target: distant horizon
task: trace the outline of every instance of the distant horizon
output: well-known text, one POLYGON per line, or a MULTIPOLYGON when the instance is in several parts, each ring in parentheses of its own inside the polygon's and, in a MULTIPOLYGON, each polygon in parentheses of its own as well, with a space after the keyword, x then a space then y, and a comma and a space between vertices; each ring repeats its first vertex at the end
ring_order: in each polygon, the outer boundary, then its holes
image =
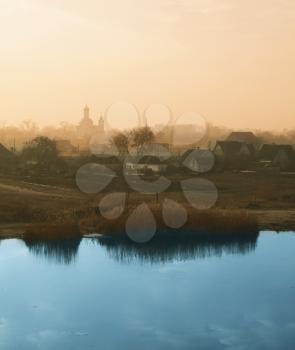
MULTIPOLYGON (((19 121, 15 122, 6 121, 4 118, 0 118, 0 128, 7 127, 20 127, 24 121, 30 121, 36 124, 37 127, 41 129, 48 127, 52 127, 56 128, 61 127, 61 123, 66 123, 73 126, 77 126, 82 119, 80 115, 75 118, 75 120, 71 120, 61 119, 58 121, 54 119, 55 123, 38 122, 38 120, 29 117, 25 118, 19 119, 19 121)), ((283 127, 280 129, 272 129, 268 127, 263 128, 246 126, 244 127, 236 127, 219 123, 220 124, 212 123, 210 120, 206 119, 209 125, 214 127, 228 129, 226 130, 237 132, 244 132, 248 131, 257 132, 270 132, 276 134, 282 133, 295 130, 295 125, 288 127, 283 127)), ((96 125, 97 124, 101 115, 103 117, 103 113, 94 116, 90 114, 90 117, 96 125)), ((134 126, 128 127, 121 129, 117 130, 128 130, 136 127, 135 124, 134 126)), ((154 129, 155 126, 146 125, 154 129)), ((183 125, 188 125, 188 123, 183 123, 183 125)), ((112 129, 117 129, 116 127, 112 127, 112 129)), ((161 125, 161 123, 158 124, 161 125)))

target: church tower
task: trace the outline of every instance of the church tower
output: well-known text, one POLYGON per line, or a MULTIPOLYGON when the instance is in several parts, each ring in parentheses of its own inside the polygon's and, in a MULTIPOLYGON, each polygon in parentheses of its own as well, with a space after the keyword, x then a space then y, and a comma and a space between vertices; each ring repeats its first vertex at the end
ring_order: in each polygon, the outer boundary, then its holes
POLYGON ((90 118, 90 110, 88 106, 86 105, 84 108, 84 119, 86 120, 90 118))
POLYGON ((104 134, 105 130, 104 125, 104 120, 102 116, 100 116, 98 124, 99 132, 104 134))
POLYGON ((78 133, 79 137, 84 138, 90 138, 93 133, 94 125, 92 120, 90 117, 90 110, 88 106, 86 105, 84 108, 83 114, 83 118, 80 122, 77 128, 78 133))

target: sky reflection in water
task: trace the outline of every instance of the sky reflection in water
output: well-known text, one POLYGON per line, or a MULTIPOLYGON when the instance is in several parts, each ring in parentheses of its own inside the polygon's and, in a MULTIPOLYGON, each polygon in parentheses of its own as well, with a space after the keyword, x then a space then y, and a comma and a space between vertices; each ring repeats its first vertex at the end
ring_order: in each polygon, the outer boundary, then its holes
POLYGON ((172 243, 166 248, 159 242, 154 246, 136 246, 123 242, 87 240, 67 242, 67 244, 34 245, 15 240, 0 242, 0 349, 98 349, 197 349, 292 349, 295 342, 295 305, 294 301, 295 283, 295 235, 262 233, 257 240, 246 242, 200 242, 196 244, 172 243))

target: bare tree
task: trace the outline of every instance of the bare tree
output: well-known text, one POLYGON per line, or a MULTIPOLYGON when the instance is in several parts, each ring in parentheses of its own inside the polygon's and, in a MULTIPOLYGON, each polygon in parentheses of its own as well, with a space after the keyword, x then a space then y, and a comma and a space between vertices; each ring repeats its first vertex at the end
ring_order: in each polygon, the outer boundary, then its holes
POLYGON ((115 146, 119 153, 119 154, 121 157, 127 154, 128 152, 129 139, 126 133, 121 132, 117 132, 111 136, 110 141, 113 146, 115 146))
POLYGON ((131 135, 132 141, 134 146, 138 149, 145 144, 149 143, 154 140, 155 136, 151 128, 146 126, 147 127, 142 127, 134 129, 131 131, 131 135))

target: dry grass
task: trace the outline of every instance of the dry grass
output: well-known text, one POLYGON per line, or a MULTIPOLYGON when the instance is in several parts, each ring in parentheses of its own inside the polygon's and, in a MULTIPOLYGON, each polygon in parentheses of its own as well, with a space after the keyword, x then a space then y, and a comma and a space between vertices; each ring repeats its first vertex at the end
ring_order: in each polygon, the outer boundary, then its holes
POLYGON ((24 241, 44 240, 48 240, 69 239, 77 238, 81 237, 81 233, 78 224, 74 222, 63 222, 65 223, 51 224, 49 223, 32 225, 27 228, 24 234, 24 241))
MULTIPOLYGON (((244 235, 248 233, 255 233, 259 231, 258 221, 256 217, 243 210, 235 211, 212 210, 202 211, 198 211, 190 208, 186 208, 188 216, 186 224, 182 228, 171 230, 165 224, 162 217, 162 207, 159 205, 150 206, 157 223, 158 232, 184 232, 212 234, 216 234, 244 235)), ((110 235, 120 235, 125 233, 125 227, 126 221, 135 208, 130 206, 117 220, 108 220, 97 214, 93 213, 88 217, 83 218, 79 223, 84 227, 90 227, 100 233, 110 235)), ((139 217, 138 220, 141 226, 145 224, 145 217, 139 217)), ((174 213, 175 217, 178 213, 174 213)))
POLYGON ((209 210, 204 212, 197 212, 192 211, 189 213, 189 217, 188 226, 192 229, 197 228, 203 231, 207 231, 217 233, 231 233, 236 234, 243 233, 241 234, 248 233, 256 232, 259 230, 258 225, 258 221, 255 215, 251 214, 244 210, 231 211, 217 210, 209 210))

